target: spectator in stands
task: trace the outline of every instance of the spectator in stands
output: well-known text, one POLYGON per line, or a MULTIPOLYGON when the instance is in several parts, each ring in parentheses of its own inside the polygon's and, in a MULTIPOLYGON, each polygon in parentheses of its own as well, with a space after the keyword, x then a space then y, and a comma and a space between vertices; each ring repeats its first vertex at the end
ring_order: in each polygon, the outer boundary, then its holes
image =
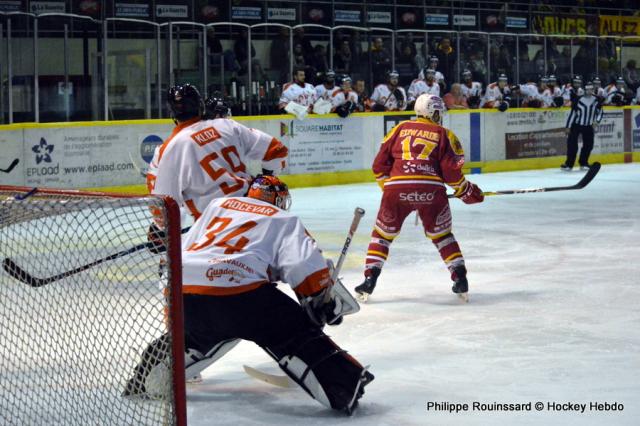
POLYGON ((210 52, 213 54, 222 54, 223 56, 224 67, 225 71, 231 73, 233 77, 240 69, 240 65, 236 59, 234 52, 230 49, 224 51, 220 40, 215 34, 215 31, 213 27, 208 27, 207 32, 207 43, 210 48, 210 52))
POLYGON ((343 74, 351 74, 351 65, 353 60, 348 40, 343 40, 338 50, 334 56, 334 67, 338 73, 343 74))
POLYGON ((423 44, 417 53, 415 57, 415 63, 416 69, 422 70, 424 68, 429 66, 429 62, 430 56, 428 53, 428 45, 427 43, 423 43, 423 44))
POLYGON ((614 82, 617 76, 611 68, 611 64, 608 58, 604 57, 598 57, 598 65, 599 77, 604 85, 614 82))
POLYGON ((353 59, 351 68, 353 73, 363 74, 368 73, 369 68, 368 63, 368 55, 365 55, 363 51, 361 36, 361 32, 355 29, 351 31, 351 36, 349 39, 349 45, 351 53, 353 59))
POLYGON ((447 37, 443 37, 438 45, 435 56, 439 59, 439 65, 437 70, 440 70, 444 76, 445 81, 452 81, 454 77, 456 60, 457 56, 451 44, 451 40, 447 37))
POLYGON ((303 47, 300 43, 294 43, 293 53, 293 57, 294 67, 298 67, 303 68, 307 67, 307 62, 305 58, 303 47))
MULTIPOLYGON (((315 71, 316 75, 320 74, 325 73, 329 70, 329 64, 328 64, 326 47, 321 44, 317 44, 314 48, 314 52, 310 59, 309 66, 315 71)), ((300 52, 302 52, 302 47, 300 44, 300 52)))
POLYGON ((235 41, 233 50, 237 61, 240 65, 239 75, 243 75, 247 73, 249 63, 251 63, 252 69, 252 78, 255 80, 265 80, 265 75, 259 60, 255 58, 256 52, 252 42, 251 45, 251 55, 248 54, 247 45, 248 31, 240 31, 240 38, 235 41))
POLYGON ((283 83, 288 80, 289 68, 289 62, 290 58, 289 51, 290 45, 289 32, 288 28, 280 27, 276 38, 271 42, 270 51, 270 67, 278 72, 278 82, 283 83))
POLYGON ((293 45, 299 44, 301 46, 302 56, 304 56, 305 63, 310 62, 310 58, 313 54, 313 48, 309 40, 305 37, 304 28, 302 27, 298 27, 294 29, 293 45))
POLYGON ((594 70, 596 65, 594 51, 595 53, 595 46, 591 40, 587 38, 581 45, 575 55, 573 59, 573 70, 582 70, 587 71, 594 70))
POLYGON ((443 100, 448 110, 457 109, 468 109, 469 107, 467 101, 462 92, 461 86, 458 82, 451 85, 451 91, 444 96, 443 100))
POLYGON ((470 55, 469 65, 469 69, 472 73, 472 77, 473 79, 482 83, 486 82, 488 77, 488 70, 486 64, 484 55, 484 51, 480 52, 472 52, 470 55))
POLYGON ((358 101, 356 107, 357 111, 360 112, 371 111, 370 99, 367 93, 366 88, 365 79, 357 79, 355 85, 354 90, 358 97, 358 101))
POLYGON ((391 68, 391 56, 389 50, 384 45, 382 38, 376 37, 371 48, 371 54, 373 78, 375 83, 380 83, 385 81, 386 74, 391 68))
POLYGON ((623 77, 626 84, 631 91, 635 91, 638 86, 640 81, 640 77, 638 71, 636 67, 636 61, 632 59, 627 62, 626 66, 622 70, 623 77))
POLYGON ((399 41, 400 42, 396 41, 396 45, 397 57, 405 53, 405 48, 409 48, 411 57, 415 57, 417 53, 417 49, 415 44, 413 40, 413 33, 407 31, 402 37, 399 41))

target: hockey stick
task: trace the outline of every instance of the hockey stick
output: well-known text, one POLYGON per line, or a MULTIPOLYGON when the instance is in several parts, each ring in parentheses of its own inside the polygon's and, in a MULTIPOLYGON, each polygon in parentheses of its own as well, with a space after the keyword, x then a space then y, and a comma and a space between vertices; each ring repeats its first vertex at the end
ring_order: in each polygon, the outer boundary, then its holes
MULTIPOLYGON (((354 210, 354 216, 348 232, 348 234, 337 262, 332 274, 332 281, 335 282, 338 278, 339 273, 342 267, 352 240, 361 219, 365 215, 365 210, 359 207, 354 210)), ((291 379, 287 376, 269 374, 246 365, 243 366, 245 373, 253 378, 278 387, 291 387, 291 379)), ((329 301, 331 293, 330 291, 331 287, 329 287, 325 290, 324 299, 325 304, 329 301)))
MULTIPOLYGON (((357 206, 354 211, 354 216, 351 224, 344 244, 336 265, 333 271, 332 276, 332 282, 335 282, 338 278, 339 273, 342 267, 346 257, 346 254, 350 246, 353 237, 356 231, 361 219, 365 215, 365 210, 357 206)), ((325 292, 324 298, 324 302, 327 303, 330 298, 330 286, 325 292)))
MULTIPOLYGON (((484 196, 507 195, 516 194, 533 193, 546 192, 570 190, 578 190, 587 186, 594 178, 600 170, 601 166, 600 162, 594 162, 586 173, 579 182, 574 185, 557 187, 547 187, 526 189, 504 190, 483 192, 484 196)), ((455 194, 449 194, 447 198, 454 198, 455 194)))
POLYGON ((12 171, 19 162, 19 158, 17 158, 13 160, 13 161, 9 166, 7 169, 0 169, 0 172, 9 173, 12 171))
MULTIPOLYGON (((5 258, 3 262, 3 269, 11 276, 15 279, 35 288, 41 287, 84 271, 105 262, 129 255, 141 250, 156 247, 154 242, 149 241, 116 253, 82 266, 47 278, 39 278, 32 275, 18 265, 11 258, 5 258)), ((189 231, 190 227, 187 227, 180 232, 185 233, 189 231)))

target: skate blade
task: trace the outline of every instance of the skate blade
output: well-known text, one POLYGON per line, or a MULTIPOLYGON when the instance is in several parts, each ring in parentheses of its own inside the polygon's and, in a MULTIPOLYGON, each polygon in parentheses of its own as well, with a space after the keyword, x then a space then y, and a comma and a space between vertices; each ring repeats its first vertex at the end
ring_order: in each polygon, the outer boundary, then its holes
POLYGON ((361 303, 366 303, 369 297, 369 294, 365 292, 361 293, 357 293, 357 297, 358 301, 363 302, 361 303))
POLYGON ((457 293, 457 295, 464 303, 468 303, 469 301, 469 297, 468 293, 457 293))

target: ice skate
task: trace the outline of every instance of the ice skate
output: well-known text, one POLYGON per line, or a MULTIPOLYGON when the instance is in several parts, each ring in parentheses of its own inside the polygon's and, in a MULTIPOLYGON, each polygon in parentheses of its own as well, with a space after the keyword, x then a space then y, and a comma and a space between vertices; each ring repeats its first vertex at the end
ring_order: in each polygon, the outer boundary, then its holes
POLYGON ((355 286, 355 291, 357 295, 358 300, 364 303, 368 300, 368 297, 372 294, 374 290, 376 285, 377 279, 381 271, 379 268, 373 268, 369 270, 370 274, 366 276, 364 282, 356 287, 355 286))
POLYGON ((467 278, 463 276, 463 277, 457 279, 452 287, 453 293, 457 294, 460 299, 467 303, 468 303, 469 299, 468 292, 468 283, 467 278))
POLYGON ((568 172, 572 170, 572 166, 570 166, 565 163, 561 165, 560 168, 562 171, 566 171, 568 172))

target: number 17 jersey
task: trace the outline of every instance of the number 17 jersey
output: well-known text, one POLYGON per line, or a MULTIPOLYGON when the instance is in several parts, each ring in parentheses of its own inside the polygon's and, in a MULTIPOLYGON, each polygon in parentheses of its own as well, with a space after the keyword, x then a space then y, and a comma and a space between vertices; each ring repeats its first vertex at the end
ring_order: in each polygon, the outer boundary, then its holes
POLYGON ((177 125, 172 134, 162 145, 153 161, 156 167, 154 175, 146 177, 151 193, 170 196, 187 209, 196 220, 212 200, 223 197, 244 195, 248 189, 251 179, 245 163, 249 160, 261 160, 263 168, 279 173, 286 165, 287 149, 281 142, 261 131, 249 128, 230 119, 199 120, 195 119, 177 125))

